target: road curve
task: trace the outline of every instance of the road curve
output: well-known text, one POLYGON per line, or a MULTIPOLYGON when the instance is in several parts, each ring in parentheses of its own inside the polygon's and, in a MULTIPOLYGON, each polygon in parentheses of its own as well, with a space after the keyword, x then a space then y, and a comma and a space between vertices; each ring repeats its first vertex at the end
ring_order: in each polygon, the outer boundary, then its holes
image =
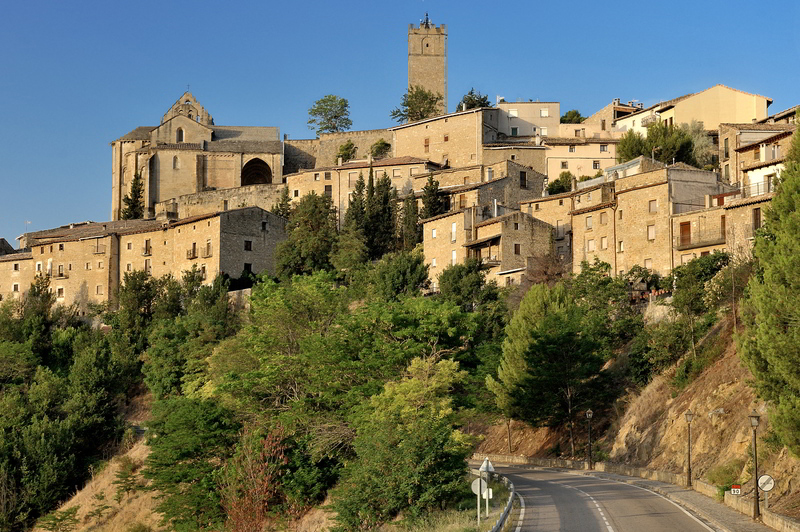
POLYGON ((536 531, 597 532, 708 532, 713 530, 672 502, 648 490, 631 485, 593 477, 552 470, 535 470, 512 467, 499 467, 495 465, 496 471, 509 477, 517 491, 524 500, 525 509, 522 523, 512 523, 511 530, 518 532, 536 531))

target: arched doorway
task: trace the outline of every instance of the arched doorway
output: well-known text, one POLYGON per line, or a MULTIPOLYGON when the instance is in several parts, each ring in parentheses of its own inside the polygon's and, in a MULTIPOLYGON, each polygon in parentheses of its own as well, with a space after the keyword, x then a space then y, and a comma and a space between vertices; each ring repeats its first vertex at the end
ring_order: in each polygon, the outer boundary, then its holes
POLYGON ((268 164, 260 159, 256 158, 247 162, 244 166, 242 170, 241 185, 244 186, 258 184, 268 184, 272 183, 272 173, 268 164))

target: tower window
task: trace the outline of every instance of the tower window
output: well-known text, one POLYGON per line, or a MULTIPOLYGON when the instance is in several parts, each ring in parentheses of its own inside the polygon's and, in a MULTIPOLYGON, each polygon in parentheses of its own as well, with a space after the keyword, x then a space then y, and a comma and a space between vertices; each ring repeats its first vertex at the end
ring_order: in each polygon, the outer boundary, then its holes
POLYGON ((176 132, 176 143, 180 143, 184 142, 184 132, 182 128, 178 128, 176 132))

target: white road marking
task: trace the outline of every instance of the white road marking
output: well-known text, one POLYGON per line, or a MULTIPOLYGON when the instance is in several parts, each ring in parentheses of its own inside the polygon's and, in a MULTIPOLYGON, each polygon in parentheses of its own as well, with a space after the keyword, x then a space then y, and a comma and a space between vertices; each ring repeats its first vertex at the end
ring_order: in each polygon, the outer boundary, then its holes
POLYGON ((648 492, 658 496, 669 502, 678 508, 682 511, 688 516, 694 520, 703 527, 710 532, 716 532, 703 522, 680 505, 668 498, 652 490, 639 486, 611 479, 602 479, 605 480, 611 480, 618 483, 630 485, 631 486, 648 492))
POLYGON ((609 532, 615 532, 613 528, 609 523, 605 515, 604 515, 600 505, 591 495, 580 489, 572 486, 571 487, 577 491, 588 497, 591 501, 595 503, 597 509, 601 515, 606 526, 609 532))
POLYGON ((520 501, 521 507, 521 509, 517 527, 516 526, 515 532, 521 532, 522 526, 524 520, 525 508, 525 504, 524 499, 518 492, 517 494, 518 496, 520 501))

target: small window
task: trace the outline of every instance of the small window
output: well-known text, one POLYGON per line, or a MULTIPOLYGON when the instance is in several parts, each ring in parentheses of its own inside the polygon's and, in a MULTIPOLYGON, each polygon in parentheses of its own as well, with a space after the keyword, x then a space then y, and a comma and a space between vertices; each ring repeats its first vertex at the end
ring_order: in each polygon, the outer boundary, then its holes
POLYGON ((451 264, 454 265, 457 263, 457 254, 456 250, 452 250, 451 253, 451 264))
POLYGON ((18 283, 14 283, 12 286, 12 291, 15 292, 19 292, 19 285, 18 283))
MULTIPOLYGON (((86 262, 85 265, 85 270, 91 270, 91 264, 90 262, 86 262)), ((39 268, 37 268, 37 271, 41 269, 39 268)), ((37 263, 37 267, 39 266, 37 263)))
POLYGON ((608 247, 608 237, 604 236, 601 238, 600 246, 602 250, 606 250, 608 247))
POLYGON ((658 211, 658 207, 657 200, 649 200, 648 204, 649 208, 649 213, 657 213, 658 211))
POLYGON ((526 171, 520 171, 519 178, 520 188, 527 188, 527 175, 526 171))
POLYGON ((320 173, 314 173, 314 181, 320 181, 320 173))
POLYGON ((649 241, 654 241, 656 237, 656 234, 655 225, 648 225, 647 228, 647 237, 649 241))
POLYGON ((176 132, 176 143, 180 143, 184 142, 184 132, 182 128, 178 128, 176 132))
POLYGON ((436 238, 437 236, 437 229, 435 228, 433 228, 431 232, 431 238, 436 238))
POLYGON ((652 259, 648 258, 644 260, 644 267, 649 270, 652 270, 652 259))
POLYGON ((594 160, 593 163, 593 169, 595 170, 599 170, 600 168, 600 161, 598 160, 594 160))
POLYGON ((592 216, 587 216, 585 221, 587 230, 591 230, 592 228, 592 216))
POLYGON ((59 244, 59 251, 64 251, 64 244, 59 244))
POLYGON ((600 215, 600 224, 602 225, 606 225, 607 223, 607 213, 603 212, 601 212, 600 215))
POLYGON ((540 206, 537 202, 537 204, 535 204, 535 208, 534 209, 535 211, 539 211, 540 210, 540 206))
POLYGON ((591 202, 591 192, 589 192, 588 194, 587 192, 587 196, 586 198, 587 202, 591 202))
POLYGON ((456 241, 457 229, 457 224, 456 222, 452 222, 451 227, 451 241, 454 242, 456 241))
POLYGON ((519 230, 519 224, 520 223, 516 222, 514 224, 514 230, 519 230))
POLYGON ((757 230, 761 228, 762 224, 761 209, 759 208, 754 208, 752 212, 752 224, 753 230, 757 230))
POLYGON ((13 266, 13 271, 20 271, 20 267, 19 263, 14 263, 13 266))
POLYGON ((402 177, 402 169, 396 168, 392 170, 392 177, 402 177))
POLYGON ((126 250, 131 250, 132 248, 132 242, 127 242, 126 248, 128 249, 126 250))
POLYGON ((132 265, 131 263, 127 263, 126 266, 126 271, 131 272, 132 270, 132 265))
POLYGON ((430 149, 430 140, 429 138, 425 138, 424 141, 424 151, 425 153, 429 153, 430 149))
POLYGON ((548 128, 546 127, 541 127, 540 130, 540 135, 543 136, 548 136, 548 128))
POLYGON ((324 192, 327 197, 331 198, 332 196, 332 185, 325 185, 325 187, 324 192))
POLYGON ((518 117, 518 110, 516 109, 509 109, 508 114, 508 116, 512 118, 514 117, 518 117))
POLYGON ((623 211, 620 209, 618 212, 618 219, 621 220, 623 219, 623 211))
POLYGON ((606 130, 606 121, 607 120, 603 119, 601 121, 601 130, 604 131, 606 130))
POLYGON ((252 241, 250 240, 245 240, 244 243, 244 251, 252 251, 252 241))
POLYGON ((601 153, 608 152, 608 145, 604 144, 601 144, 600 147, 600 151, 601 153))
POLYGON ((444 134, 443 139, 444 142, 448 142, 449 140, 449 134, 444 134))
POLYGON ((64 298, 64 288, 62 287, 58 287, 57 290, 56 294, 57 298, 62 299, 64 298))
POLYGON ((521 253, 521 244, 515 243, 514 246, 514 254, 516 255, 520 255, 521 253))
POLYGON ((96 295, 103 295, 103 285, 96 285, 96 295))
POLYGON ((510 130, 510 134, 513 138, 514 137, 518 136, 518 127, 511 127, 510 130))
POLYGON ((431 267, 436 267, 436 258, 432 258, 431 263, 431 267))
POLYGON ((541 109, 540 110, 540 117, 544 118, 545 117, 549 117, 549 108, 543 108, 541 109))
POLYGON ((574 153, 575 151, 575 145, 570 145, 568 149, 569 153, 574 153))
POLYGON ((487 181, 491 181, 493 178, 493 168, 487 168, 487 181))
POLYGON ((295 189, 294 191, 293 189, 293 197, 295 197, 295 198, 299 197, 299 190, 295 189))
POLYGON ((563 206, 563 199, 559 199, 559 206, 563 206))
POLYGON ((516 160, 516 154, 511 154, 511 160, 514 161, 516 160))
POLYGON ((104 265, 103 261, 98 261, 98 269, 103 269, 104 265))
POLYGON ((619 252, 623 252, 624 250, 624 243, 621 239, 618 243, 618 250, 619 252))
POLYGON ((567 170, 568 168, 568 161, 561 161, 561 169, 563 170, 567 170))
POLYGON ((595 250, 595 240, 593 239, 589 239, 587 242, 587 251, 590 252, 594 252, 595 250))
POLYGON ((332 179, 332 175, 330 171, 326 171, 324 174, 324 179, 326 180, 330 180, 332 179))
POLYGON ((244 271, 250 273, 252 273, 252 264, 250 263, 244 263, 243 268, 244 271))

